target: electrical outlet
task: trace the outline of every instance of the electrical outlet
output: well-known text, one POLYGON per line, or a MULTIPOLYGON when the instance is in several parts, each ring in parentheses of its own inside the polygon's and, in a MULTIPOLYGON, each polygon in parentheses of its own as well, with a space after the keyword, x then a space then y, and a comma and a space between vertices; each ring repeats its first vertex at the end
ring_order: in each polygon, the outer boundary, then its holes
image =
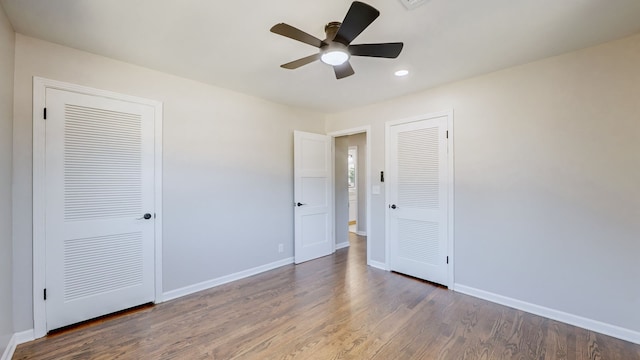
POLYGON ((278 245, 278 252, 281 253, 284 251, 284 246, 282 243, 278 245))

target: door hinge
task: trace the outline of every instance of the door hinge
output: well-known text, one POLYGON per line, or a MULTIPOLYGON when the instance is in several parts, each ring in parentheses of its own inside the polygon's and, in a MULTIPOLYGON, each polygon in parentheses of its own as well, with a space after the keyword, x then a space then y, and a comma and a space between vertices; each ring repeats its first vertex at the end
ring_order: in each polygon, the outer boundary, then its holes
POLYGON ((449 264, 449 256, 447 256, 446 259, 446 263, 449 264))
POLYGON ((448 140, 449 136, 449 132, 447 129, 446 133, 446 137, 448 140))
POLYGON ((45 106, 43 113, 44 120, 48 119, 47 118, 47 109, 45 106))
POLYGON ((47 291, 46 287, 43 291, 44 299, 45 300, 47 300, 47 291))

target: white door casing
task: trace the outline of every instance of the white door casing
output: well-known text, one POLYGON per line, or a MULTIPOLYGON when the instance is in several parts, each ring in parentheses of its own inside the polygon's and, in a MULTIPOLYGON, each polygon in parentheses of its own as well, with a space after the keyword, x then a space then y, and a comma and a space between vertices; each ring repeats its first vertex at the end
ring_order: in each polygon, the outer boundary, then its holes
POLYGON ((154 171, 153 136, 153 108, 149 106, 55 89, 46 89, 47 122, 46 141, 46 242, 47 330, 55 329, 154 300, 154 236, 153 217, 145 219, 143 213, 154 213, 153 182, 154 171))
POLYGON ((391 270, 406 274, 444 285, 450 285, 449 262, 449 210, 450 192, 448 144, 447 133, 450 113, 444 113, 387 125, 387 136, 387 210, 389 265, 391 270))
POLYGON ((333 163, 331 158, 332 150, 331 146, 332 142, 329 136, 298 131, 294 131, 294 246, 294 255, 296 264, 331 254, 335 249, 333 233, 332 169, 333 163))
POLYGON ((40 337, 50 330, 144 303, 161 301, 161 177, 161 124, 162 108, 159 102, 34 77, 34 337, 40 337), (46 121, 41 114, 46 106, 46 121), (152 215, 148 220, 143 217, 145 213, 152 215), (47 289, 45 302, 42 288, 47 289))

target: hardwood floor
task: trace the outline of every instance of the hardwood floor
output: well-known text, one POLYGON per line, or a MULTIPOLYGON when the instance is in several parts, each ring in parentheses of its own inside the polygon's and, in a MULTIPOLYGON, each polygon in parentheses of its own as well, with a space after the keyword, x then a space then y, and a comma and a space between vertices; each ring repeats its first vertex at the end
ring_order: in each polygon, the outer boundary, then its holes
POLYGON ((12 359, 383 359, 605 359, 640 360, 640 346, 447 290, 422 281, 366 266, 366 240, 351 233, 351 247, 339 250, 333 255, 296 266, 291 265, 165 303, 102 319, 25 344, 19 345, 12 359))

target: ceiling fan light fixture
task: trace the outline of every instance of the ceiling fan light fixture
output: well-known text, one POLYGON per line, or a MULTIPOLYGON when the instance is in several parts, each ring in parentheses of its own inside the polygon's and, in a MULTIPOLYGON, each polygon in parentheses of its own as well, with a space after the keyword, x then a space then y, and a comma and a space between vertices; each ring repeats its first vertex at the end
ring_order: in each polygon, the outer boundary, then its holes
POLYGON ((281 68, 292 70, 319 60, 333 68, 337 80, 350 76, 355 73, 349 61, 352 56, 396 59, 404 47, 402 42, 384 43, 351 44, 354 39, 360 35, 381 14, 378 10, 360 1, 353 1, 342 22, 333 21, 325 25, 326 38, 322 40, 286 23, 278 23, 269 30, 273 33, 307 44, 319 49, 317 53, 280 65, 281 68))
POLYGON ((345 62, 349 60, 349 54, 343 50, 339 49, 332 49, 325 52, 321 55, 321 61, 328 65, 335 66, 341 65, 345 63, 345 62))

